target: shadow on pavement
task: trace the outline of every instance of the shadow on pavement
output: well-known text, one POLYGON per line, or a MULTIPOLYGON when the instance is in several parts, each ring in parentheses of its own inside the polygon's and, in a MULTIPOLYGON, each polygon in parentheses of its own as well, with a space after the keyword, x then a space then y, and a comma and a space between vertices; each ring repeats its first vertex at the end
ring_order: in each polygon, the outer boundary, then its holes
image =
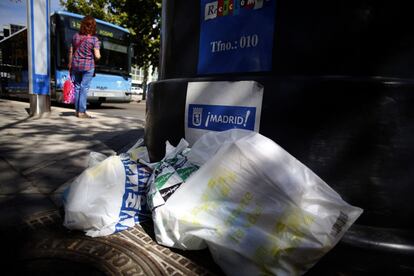
POLYGON ((13 127, 27 121, 29 119, 30 119, 29 115, 27 118, 23 119, 20 120, 9 124, 5 125, 1 127, 0 126, 0 131, 13 127))

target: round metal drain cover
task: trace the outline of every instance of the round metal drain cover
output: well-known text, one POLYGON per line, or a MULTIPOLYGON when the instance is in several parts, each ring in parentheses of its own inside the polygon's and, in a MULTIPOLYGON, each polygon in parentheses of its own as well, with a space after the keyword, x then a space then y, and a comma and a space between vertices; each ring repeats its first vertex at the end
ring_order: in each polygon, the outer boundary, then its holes
POLYGON ((1 265, 4 270, 8 271, 13 275, 146 275, 209 275, 222 274, 209 271, 215 264, 208 260, 209 255, 193 253, 188 256, 181 255, 157 244, 140 225, 119 233, 104 237, 93 238, 85 236, 83 232, 75 231, 70 231, 62 226, 62 219, 58 211, 55 210, 32 216, 24 224, 11 231, 1 231, 0 234, 3 238, 1 265), (198 264, 198 260, 202 260, 202 265, 198 264))
POLYGON ((162 271, 158 265, 143 251, 138 248, 132 248, 132 246, 122 240, 112 239, 109 241, 103 238, 90 238, 78 235, 62 236, 46 231, 39 231, 25 247, 23 252, 19 269, 30 274, 37 273, 41 275, 77 275, 81 274, 88 275, 163 275, 162 271))

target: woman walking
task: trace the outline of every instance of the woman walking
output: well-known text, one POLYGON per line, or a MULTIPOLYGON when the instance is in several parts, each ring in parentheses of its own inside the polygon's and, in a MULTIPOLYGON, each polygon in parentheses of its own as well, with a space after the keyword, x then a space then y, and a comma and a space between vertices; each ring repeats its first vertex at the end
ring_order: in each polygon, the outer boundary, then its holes
POLYGON ((101 56, 100 53, 100 42, 96 36, 96 20, 91 16, 85 16, 81 22, 80 31, 73 36, 71 45, 69 51, 69 71, 74 82, 75 92, 75 102, 76 116, 80 118, 91 118, 91 116, 86 113, 87 97, 88 92, 93 75, 94 77, 95 64, 95 60, 99 60, 101 56))

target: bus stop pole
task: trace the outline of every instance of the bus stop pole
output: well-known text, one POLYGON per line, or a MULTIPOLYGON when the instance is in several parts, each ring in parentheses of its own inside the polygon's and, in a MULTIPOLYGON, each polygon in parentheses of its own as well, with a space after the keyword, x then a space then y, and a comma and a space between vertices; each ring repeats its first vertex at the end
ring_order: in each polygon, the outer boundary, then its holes
POLYGON ((29 87, 30 109, 30 116, 41 115, 46 112, 50 112, 50 21, 50 0, 27 0, 28 52, 28 75, 29 87))

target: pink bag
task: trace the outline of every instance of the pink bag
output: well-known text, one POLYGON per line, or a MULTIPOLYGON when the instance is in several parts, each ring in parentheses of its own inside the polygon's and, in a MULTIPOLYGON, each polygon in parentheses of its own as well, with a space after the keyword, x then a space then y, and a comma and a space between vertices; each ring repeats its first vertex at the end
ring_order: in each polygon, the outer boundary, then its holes
POLYGON ((63 86, 63 102, 66 104, 73 104, 75 101, 75 91, 73 83, 70 77, 65 81, 65 82, 63 86))

